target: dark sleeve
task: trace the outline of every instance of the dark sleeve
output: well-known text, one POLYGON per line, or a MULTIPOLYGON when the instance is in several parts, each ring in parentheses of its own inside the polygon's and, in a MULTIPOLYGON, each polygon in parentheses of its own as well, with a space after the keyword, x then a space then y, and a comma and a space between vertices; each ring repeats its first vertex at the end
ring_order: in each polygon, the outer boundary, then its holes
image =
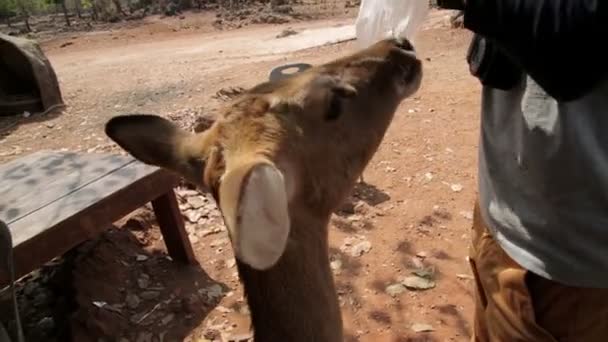
POLYGON ((581 96, 606 77, 608 70, 608 52, 603 45, 607 41, 608 23, 608 0, 466 0, 464 22, 465 27, 484 37, 493 41, 529 75, 551 95, 560 100, 568 100, 581 96))

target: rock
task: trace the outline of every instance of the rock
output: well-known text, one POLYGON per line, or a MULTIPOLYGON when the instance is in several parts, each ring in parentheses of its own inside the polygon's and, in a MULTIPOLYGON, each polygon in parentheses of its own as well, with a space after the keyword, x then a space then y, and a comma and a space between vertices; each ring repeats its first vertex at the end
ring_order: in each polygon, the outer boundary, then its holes
POLYGON ((201 208, 202 207, 207 203, 207 201, 204 197, 200 196, 192 196, 187 199, 187 201, 191 206, 192 208, 197 209, 201 208))
POLYGON ((160 292, 158 291, 145 291, 141 293, 140 294, 141 299, 146 300, 152 300, 156 299, 160 297, 160 292))
POLYGON ((172 312, 164 317, 163 318, 160 323, 162 325, 166 325, 170 323, 175 317, 175 316, 172 312))
POLYGON ((403 284, 399 283, 395 283, 397 284, 393 284, 386 287, 385 292, 389 295, 393 297, 395 297, 400 294, 406 291, 406 287, 403 284))
POLYGON ((189 234, 189 239, 191 244, 197 244, 199 242, 199 238, 194 234, 189 234))
POLYGON ((136 260, 139 262, 145 261, 149 259, 148 256, 142 254, 138 254, 136 257, 136 260))
POLYGON ((360 215, 364 215, 369 213, 370 211, 370 206, 366 203, 364 201, 360 201, 355 205, 354 209, 355 213, 360 215))
POLYGON ((199 191, 187 189, 181 188, 176 192, 182 197, 185 197, 200 196, 200 195, 199 191))
POLYGON ((233 268, 235 266, 236 262, 235 258, 232 258, 228 260, 227 259, 225 263, 227 268, 233 268))
POLYGON ((354 214, 355 212, 355 207, 353 202, 351 198, 348 198, 338 209, 338 211, 347 214, 354 214))
POLYGON ((432 181, 432 180, 434 177, 432 173, 428 172, 424 175, 426 181, 428 182, 432 181))
POLYGON ((220 338, 221 335, 219 331, 215 329, 208 329, 203 333, 204 338, 209 340, 214 341, 220 338))
POLYGON ((137 336, 136 340, 134 341, 139 342, 152 342, 152 340, 153 334, 148 332, 140 332, 137 336))
POLYGON ((213 300, 222 296, 223 292, 223 290, 221 286, 217 284, 214 284, 207 288, 198 291, 207 295, 208 299, 213 300))
POLYGON ((426 278, 421 277, 417 276, 410 276, 405 278, 402 282, 402 283, 407 289, 414 290, 427 290, 435 287, 435 282, 426 278))
POLYGON ((140 298, 137 295, 133 294, 128 294, 126 297, 125 301, 127 305, 130 309, 136 309, 139 305, 141 302, 140 298))
POLYGON ((427 253, 422 251, 420 252, 419 252, 415 255, 419 258, 424 259, 427 257, 427 253))
POLYGON ((457 192, 461 192, 463 190, 463 186, 460 184, 453 184, 449 187, 453 190, 451 191, 457 192))
POLYGON ((414 274, 419 277, 424 278, 431 280, 432 280, 435 273, 435 271, 434 267, 423 267, 414 271, 413 274, 414 274))
POLYGON ((473 212, 469 211, 461 211, 460 214, 462 216, 466 219, 469 220, 473 220, 473 212))
POLYGON ((140 218, 130 218, 125 224, 126 227, 127 225, 130 229, 137 230, 145 231, 150 229, 151 227, 150 223, 140 218))
POLYGON ((426 332, 430 332, 434 331, 434 329, 431 325, 427 324, 419 323, 414 323, 411 327, 412 330, 417 333, 426 332))
POLYGON ((459 279, 464 280, 473 280, 474 278, 473 276, 466 274, 458 274, 455 276, 459 279))
POLYGON ((211 242, 209 246, 212 248, 214 248, 219 247, 224 245, 229 242, 228 241, 226 238, 219 238, 221 239, 217 239, 211 242))
POLYGON ((331 269, 333 270, 335 274, 337 274, 341 273, 342 263, 343 262, 339 259, 337 259, 332 261, 331 260, 330 265, 331 269))
POLYGON ((275 37, 278 39, 294 35, 298 34, 298 31, 297 31, 290 27, 284 30, 275 37))
POLYGON ((137 283, 139 287, 139 288, 144 289, 148 288, 150 281, 148 276, 144 274, 139 278, 137 279, 137 283))
POLYGON ((372 246, 370 241, 362 241, 353 246, 351 250, 351 255, 354 257, 359 257, 365 253, 369 252, 370 251, 372 246))
POLYGON ((43 331, 47 332, 53 330, 55 327, 55 323, 53 318, 51 317, 43 317, 37 324, 37 328, 43 331))
POLYGON ((47 304, 49 300, 49 295, 45 289, 39 289, 35 295, 33 299, 33 304, 35 307, 39 307, 47 304))
POLYGON ((248 305, 243 305, 239 308, 238 312, 244 315, 250 315, 250 311, 248 305))
POLYGON ((37 288, 38 288, 38 284, 37 283, 32 281, 33 282, 28 282, 23 291, 25 295, 30 296, 32 296, 37 288))
POLYGON ((202 217, 202 213, 200 211, 196 210, 189 210, 185 212, 185 215, 188 220, 193 223, 197 223, 200 218, 202 217))
POLYGON ((196 232, 196 235, 199 237, 203 237, 214 234, 220 233, 224 229, 220 226, 215 226, 217 227, 203 229, 196 232))
POLYGON ((222 313, 227 314, 225 313, 230 313, 233 311, 230 309, 225 307, 220 305, 221 306, 217 306, 216 309, 217 310, 222 313))

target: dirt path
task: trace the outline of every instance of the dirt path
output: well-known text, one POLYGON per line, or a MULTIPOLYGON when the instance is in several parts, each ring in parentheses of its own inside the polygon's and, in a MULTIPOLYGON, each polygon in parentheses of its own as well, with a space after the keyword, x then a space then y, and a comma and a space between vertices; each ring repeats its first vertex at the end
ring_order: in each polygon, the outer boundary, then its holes
MULTIPOLYGON (((330 239, 348 341, 468 341, 472 308, 472 285, 466 260, 471 213, 475 194, 479 93, 478 83, 469 76, 464 57, 470 36, 466 31, 448 29, 441 26, 441 15, 435 15, 417 40, 417 50, 425 61, 425 75, 422 88, 416 97, 404 102, 381 147, 365 173, 366 184, 358 186, 353 199, 353 207, 334 217, 330 239), (437 286, 425 291, 404 291, 392 297, 385 290, 416 270, 430 274, 437 286), (351 254, 351 246, 368 240, 372 248, 358 257, 351 254), (418 333, 411 328, 415 323, 431 325, 434 331, 418 333)), ((30 151, 45 148, 92 151, 106 148, 107 139, 103 135, 103 123, 112 115, 128 112, 147 112, 171 115, 214 111, 220 103, 210 97, 220 88, 230 86, 250 86, 265 79, 273 66, 290 61, 317 63, 335 58, 355 48, 353 42, 295 52, 277 54, 269 45, 264 51, 247 41, 260 36, 270 39, 289 26, 297 30, 346 23, 340 20, 292 25, 259 26, 223 33, 175 33, 149 37, 144 30, 75 37, 72 45, 62 48, 63 40, 45 43, 44 47, 57 71, 69 109, 58 117, 21 121, 5 132, 0 148, 0 162, 30 151)), ((179 270, 163 258, 164 249, 155 226, 129 232, 119 230, 107 235, 91 249, 76 270, 81 303, 92 300, 122 303, 122 312, 137 314, 153 308, 156 301, 168 303, 151 325, 134 324, 92 308, 80 310, 78 322, 100 336, 109 331, 124 331, 129 341, 157 341, 162 334, 165 341, 202 341, 216 330, 248 331, 248 320, 225 232, 219 229, 210 233, 208 227, 221 227, 218 214, 209 202, 202 217, 192 218, 200 226, 190 225, 193 241, 203 270, 179 270), (143 289, 138 284, 144 272, 157 296, 132 307, 125 304, 128 295, 142 296, 143 289)))

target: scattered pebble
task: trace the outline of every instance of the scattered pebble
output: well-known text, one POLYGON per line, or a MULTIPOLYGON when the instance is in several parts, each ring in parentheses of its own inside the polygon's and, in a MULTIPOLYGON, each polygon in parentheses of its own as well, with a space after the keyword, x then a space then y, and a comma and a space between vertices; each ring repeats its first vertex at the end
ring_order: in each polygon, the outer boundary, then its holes
POLYGON ((160 324, 163 325, 163 326, 168 324, 175 318, 175 314, 171 313, 162 318, 160 324))
POLYGON ((341 274, 342 262, 340 259, 336 259, 332 261, 331 260, 330 265, 331 269, 333 270, 335 274, 341 274))
POLYGON ((426 290, 434 288, 436 286, 435 282, 429 279, 422 277, 414 275, 415 276, 410 276, 403 279, 402 283, 407 289, 414 290, 426 290))
POLYGON ((207 202, 205 198, 201 196, 190 196, 192 197, 188 197, 187 201, 191 206, 192 208, 197 209, 198 209, 204 206, 207 202))
POLYGON ((149 280, 149 276, 148 276, 144 274, 143 273, 141 277, 137 279, 137 283, 139 287, 139 288, 144 289, 148 288, 150 282, 149 280))
POLYGON ((458 274, 455 276, 459 279, 464 280, 472 280, 474 279, 473 276, 466 274, 458 274))
POLYGON ((362 241, 353 246, 351 250, 351 255, 354 257, 359 257, 365 253, 369 252, 370 251, 372 246, 370 241, 362 241))
POLYGON ((133 294, 128 294, 126 297, 125 301, 127 305, 130 309, 136 309, 139 305, 141 301, 139 297, 137 295, 133 294))
POLYGON ((461 192, 463 190, 463 186, 460 184, 453 184, 449 187, 453 190, 451 191, 457 192, 461 192))
POLYGON ((141 299, 146 300, 152 300, 156 299, 160 296, 160 292, 158 291, 145 291, 141 293, 140 294, 141 299))
POLYGON ((148 256, 142 254, 138 254, 136 257, 136 260, 139 262, 145 261, 149 259, 148 256))
POLYGON ((406 287, 403 284, 399 283, 395 283, 397 284, 393 284, 386 287, 385 292, 389 295, 393 297, 395 297, 402 293, 406 291, 406 287))
POLYGON ((414 323, 411 327, 412 330, 417 333, 427 332, 431 332, 435 330, 434 329, 431 325, 422 323, 414 323))
POLYGON ((460 214, 462 216, 466 219, 469 220, 473 220, 473 212, 469 211, 461 211, 460 214))

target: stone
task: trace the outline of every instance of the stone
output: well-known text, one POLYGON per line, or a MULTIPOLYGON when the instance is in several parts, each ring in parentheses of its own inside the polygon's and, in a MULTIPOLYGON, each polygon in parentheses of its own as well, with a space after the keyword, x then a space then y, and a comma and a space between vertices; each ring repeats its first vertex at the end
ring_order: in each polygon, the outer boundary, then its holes
POLYGON ((38 284, 37 283, 32 281, 33 282, 28 282, 23 291, 25 295, 30 296, 32 296, 37 289, 38 288, 38 284))
POLYGON ((332 261, 331 260, 330 265, 331 269, 333 270, 335 274, 339 274, 341 271, 342 265, 342 261, 339 259, 337 259, 332 261))
POLYGON ((175 318, 175 314, 171 313, 163 317, 163 318, 160 323, 162 325, 166 325, 168 324, 175 318))
POLYGON ((372 246, 370 241, 362 241, 353 246, 351 250, 351 255, 354 257, 359 257, 365 253, 369 252, 370 251, 372 246))
POLYGON ((187 201, 193 209, 198 209, 204 206, 207 202, 207 201, 204 197, 200 196, 192 196, 187 198, 187 201))
POLYGON ((434 331, 434 329, 431 325, 422 323, 414 323, 411 327, 412 330, 417 333, 426 332, 430 332, 434 331))
POLYGON ((427 290, 435 287, 435 282, 426 278, 421 277, 417 276, 410 276, 403 279, 402 283, 407 289, 414 290, 427 290))
POLYGON ((202 213, 200 211, 191 209, 185 212, 185 215, 188 220, 189 221, 193 223, 197 223, 200 218, 202 217, 202 213))
POLYGON ((136 257, 136 260, 139 262, 145 261, 149 259, 148 256, 142 254, 138 254, 136 257))
POLYGON ((45 317, 38 321, 37 326, 40 330, 45 331, 50 331, 54 329, 55 327, 55 323, 53 318, 51 317, 45 317))
POLYGON ((145 291, 141 293, 140 294, 141 299, 146 300, 153 300, 159 298, 160 294, 160 292, 158 291, 145 291))
POLYGON ((463 217, 468 220, 473 220, 473 212, 469 211, 461 211, 460 214, 463 217))
POLYGON ((139 297, 137 295, 133 294, 128 294, 126 297, 125 301, 127 305, 130 309, 135 309, 140 305, 141 301, 139 297))
POLYGON ((449 187, 453 190, 451 191, 457 192, 461 192, 463 190, 463 186, 460 184, 453 184, 449 187))
POLYGON ((152 342, 152 340, 153 334, 149 332, 140 332, 137 336, 137 337, 135 341, 138 342, 152 342))
POLYGON ((148 288, 148 287, 150 283, 149 277, 145 277, 142 275, 141 277, 137 279, 137 283, 139 287, 139 288, 144 289, 148 288))
POLYGON ((386 287, 385 292, 389 295, 393 297, 395 297, 402 293, 406 291, 406 287, 403 284, 399 283, 395 283, 397 284, 393 284, 386 287))
POLYGON ((217 284, 215 284, 211 286, 205 289, 204 289, 206 293, 208 298, 211 300, 213 300, 222 296, 223 292, 223 290, 221 286, 217 284))

